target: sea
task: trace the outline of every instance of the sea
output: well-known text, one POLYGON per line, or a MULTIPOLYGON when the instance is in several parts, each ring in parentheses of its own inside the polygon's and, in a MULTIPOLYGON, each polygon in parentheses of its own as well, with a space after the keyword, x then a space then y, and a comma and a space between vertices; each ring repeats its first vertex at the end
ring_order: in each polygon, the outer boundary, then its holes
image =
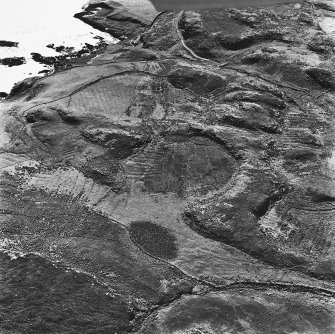
POLYGON ((15 83, 29 77, 40 75, 39 72, 46 70, 52 70, 52 67, 35 62, 31 57, 31 53, 39 53, 43 56, 51 56, 62 55, 46 45, 52 44, 59 46, 72 47, 76 50, 81 50, 86 43, 94 45, 98 44, 99 40, 97 36, 103 38, 106 42, 113 43, 118 41, 108 34, 101 32, 73 17, 74 14, 80 12, 86 4, 87 0, 23 0, 7 1, 1 1, 0 14, 0 40, 19 42, 18 47, 0 47, 0 59, 11 57, 22 57, 26 58, 26 63, 22 65, 9 67, 0 64, 0 92, 9 93, 15 83))

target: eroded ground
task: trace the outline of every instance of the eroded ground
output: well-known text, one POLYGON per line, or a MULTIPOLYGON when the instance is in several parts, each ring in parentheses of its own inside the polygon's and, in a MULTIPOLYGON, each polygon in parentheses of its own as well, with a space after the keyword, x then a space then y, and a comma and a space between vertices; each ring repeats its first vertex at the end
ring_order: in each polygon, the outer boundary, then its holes
MULTIPOLYGON (((151 25, 143 19, 140 37, 125 29, 128 40, 122 44, 109 46, 104 53, 89 61, 44 78, 32 79, 18 85, 1 105, 1 253, 0 327, 6 333, 139 333, 143 334, 294 333, 335 333, 334 180, 334 56, 335 38, 330 27, 335 14, 335 8, 330 1, 304 2, 299 8, 292 5, 257 9, 160 13, 151 25)), ((111 34, 125 13, 107 3, 96 3, 87 9, 101 20, 103 13, 108 12, 104 24, 111 24, 111 34)))

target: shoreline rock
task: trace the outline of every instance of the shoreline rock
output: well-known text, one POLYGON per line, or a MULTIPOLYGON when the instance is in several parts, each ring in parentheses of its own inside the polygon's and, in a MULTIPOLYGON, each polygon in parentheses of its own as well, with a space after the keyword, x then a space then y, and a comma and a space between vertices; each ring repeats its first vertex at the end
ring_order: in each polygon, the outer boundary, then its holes
MULTIPOLYGON (((91 3, 81 12, 74 15, 75 18, 79 19, 85 23, 90 25, 94 28, 107 33, 121 40, 137 38, 150 24, 151 20, 146 17, 138 16, 135 10, 130 10, 121 4, 113 1, 102 1, 100 2, 95 2, 91 3)), ((156 14, 154 10, 152 16, 156 14)), ((150 16, 150 13, 146 13, 150 16)))
POLYGON ((0 99, 3 99, 7 97, 8 95, 8 93, 4 92, 0 92, 0 99))
POLYGON ((0 47, 18 47, 18 44, 20 43, 16 42, 8 41, 4 40, 0 40, 0 47))
POLYGON ((103 51, 107 47, 108 43, 104 39, 97 36, 99 43, 94 45, 87 43, 83 46, 80 50, 76 51, 71 47, 59 46, 54 46, 53 44, 49 44, 47 47, 54 49, 62 54, 58 56, 43 56, 38 53, 31 53, 32 59, 36 62, 50 66, 54 66, 55 72, 66 68, 71 67, 71 64, 75 65, 76 62, 82 61, 87 62, 98 53, 103 51))
POLYGON ((4 58, 0 59, 0 64, 6 66, 11 67, 15 66, 19 66, 25 63, 26 63, 26 59, 23 57, 7 57, 9 58, 4 58))

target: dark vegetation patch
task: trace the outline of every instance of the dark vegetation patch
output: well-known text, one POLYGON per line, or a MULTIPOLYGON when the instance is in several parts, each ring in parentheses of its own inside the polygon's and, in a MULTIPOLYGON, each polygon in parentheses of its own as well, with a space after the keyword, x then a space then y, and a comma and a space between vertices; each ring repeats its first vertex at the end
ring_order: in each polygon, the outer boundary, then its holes
POLYGON ((286 152, 285 153, 284 157, 285 155, 286 163, 288 164, 298 162, 305 162, 316 161, 318 157, 317 151, 306 148, 302 148, 300 149, 293 149, 286 152))
POLYGON ((267 11, 268 10, 262 10, 252 9, 252 8, 245 10, 247 9, 245 9, 232 8, 227 10, 229 13, 229 17, 238 23, 242 25, 245 25, 254 28, 258 26, 261 26, 267 23, 271 22, 272 24, 276 22, 279 19, 277 15, 271 10, 267 11))
POLYGON ((159 59, 159 54, 153 51, 145 49, 138 48, 132 47, 134 48, 128 47, 130 48, 126 48, 122 49, 120 54, 116 57, 118 61, 154 61, 159 59))
POLYGON ((42 121, 47 121, 50 119, 47 115, 44 110, 40 109, 35 109, 30 111, 26 114, 25 118, 28 124, 29 123, 34 123, 42 121))
POLYGON ((120 191, 125 184, 124 173, 122 168, 119 162, 110 155, 111 154, 106 153, 106 155, 99 156, 88 159, 87 162, 81 169, 84 175, 91 178, 98 183, 109 186, 116 192, 120 191))
MULTIPOLYGON (((136 318, 133 323, 138 324, 142 315, 146 312, 151 304, 165 303, 179 295, 185 292, 189 293, 193 286, 193 282, 185 278, 181 272, 146 254, 138 248, 130 238, 125 228, 101 215, 87 209, 71 197, 55 195, 51 196, 40 191, 19 192, 15 183, 10 179, 1 179, 0 190, 8 200, 2 206, 0 213, 3 218, 5 214, 7 219, 0 219, 0 233, 10 240, 21 239, 20 244, 25 251, 39 253, 46 257, 56 257, 70 266, 81 269, 98 277, 100 281, 108 281, 109 291, 115 291, 116 301, 120 298, 128 304, 132 302, 136 318), (167 289, 162 292, 161 283, 163 279, 169 281, 167 289), (20 196, 20 201, 16 200, 16 196, 20 196)), ((62 305, 66 306, 65 312, 70 312, 70 304, 67 308, 67 301, 62 302, 62 286, 57 285, 58 276, 51 273, 53 284, 49 284, 50 279, 39 274, 40 284, 44 290, 49 289, 54 295, 60 294, 59 304, 53 305, 52 299, 46 300, 46 307, 61 309, 62 305)), ((123 317, 112 314, 115 300, 111 305, 103 304, 106 309, 101 312, 110 314, 111 322, 123 321, 123 317)), ((32 315, 37 317, 41 306, 34 298, 34 290, 28 290, 26 294, 31 293, 32 303, 37 303, 36 308, 32 309, 32 315)), ((69 333, 86 333, 85 329, 76 331, 75 322, 71 324, 71 312, 68 321, 69 333)), ((3 266, 0 259, 0 330, 1 334, 2 315, 1 302, 2 290, 1 279, 3 266)), ((80 308, 81 299, 75 296, 71 299, 73 309, 80 308)), ((13 314, 20 311, 24 306, 17 301, 11 310, 13 314)), ((7 292, 14 296, 17 292, 18 286, 10 286, 7 292)), ((105 334, 117 332, 116 327, 106 329, 105 334)), ((21 276, 29 275, 30 270, 22 269, 21 276)), ((121 302, 114 307, 124 310, 121 302)), ((96 331, 86 331, 92 334, 99 333, 97 325, 96 331)), ((91 304, 100 312, 99 305, 91 304)), ((71 291, 71 284, 65 282, 64 285, 69 285, 71 291)), ((99 319, 98 313, 96 317, 98 324, 99 319)), ((100 300, 103 302, 103 292, 100 300)), ((60 330, 54 333, 64 333, 60 330)), ((4 268, 5 274, 8 269, 4 268)))
POLYGON ((335 41, 333 38, 326 34, 317 34, 308 42, 307 47, 312 51, 319 53, 329 53, 334 51, 335 45, 335 41))
POLYGON ((206 72, 189 68, 180 68, 173 71, 168 74, 168 81, 175 87, 181 89, 187 88, 191 90, 197 94, 207 94, 213 92, 213 91, 226 85, 227 81, 221 76, 206 72))
MULTIPOLYGON (((251 56, 250 62, 255 64, 265 73, 273 77, 280 76, 282 81, 292 83, 301 87, 307 88, 314 89, 316 88, 315 81, 310 78, 300 64, 297 64, 284 59, 280 56, 274 54, 270 55, 264 54, 265 53, 260 54, 260 61, 256 61, 259 59, 256 52, 254 60, 251 56)), ((246 61, 248 64, 248 55, 246 61)))
POLYGON ((99 284, 86 274, 76 272, 52 263, 41 257, 31 254, 14 260, 4 253, 0 253, 0 284, 1 288, 0 305, 0 328, 4 330, 18 331, 21 333, 34 334, 57 333, 128 333, 131 329, 129 325, 129 314, 127 310, 127 303, 117 295, 112 296, 106 287, 99 284))
POLYGON ((236 169, 235 161, 231 155, 221 146, 212 140, 201 136, 194 136, 186 133, 183 135, 175 135, 169 134, 169 138, 166 143, 153 147, 149 147, 143 154, 149 157, 153 155, 157 156, 145 173, 144 181, 147 188, 153 192, 165 193, 172 192, 176 193, 181 197, 187 196, 190 193, 199 195, 203 195, 207 193, 211 190, 221 188, 231 177, 236 169))
POLYGON ((274 24, 273 20, 278 20, 276 15, 268 13, 252 12, 233 10, 222 10, 220 11, 209 11, 187 12, 183 14, 179 23, 179 27, 186 43, 196 54, 203 57, 212 59, 214 58, 221 59, 223 55, 229 51, 237 51, 249 48, 258 44, 274 40, 285 41, 283 34, 278 28, 278 24, 274 24))
POLYGON ((331 280, 329 281, 334 281, 335 277, 335 260, 330 258, 331 259, 328 259, 319 263, 313 268, 314 276, 320 279, 331 280))
POLYGON ((212 37, 209 33, 205 31, 205 32, 187 40, 187 46, 199 56, 208 59, 214 59, 222 55, 222 53, 220 49, 220 46, 216 40, 212 38, 212 37))
POLYGON ((157 17, 149 27, 149 28, 144 31, 140 38, 144 48, 149 48, 153 50, 162 50, 166 51, 173 47, 177 44, 180 43, 180 39, 172 22, 176 17, 177 13, 174 11, 166 11, 157 16, 157 17))
POLYGON ((168 260, 172 260, 177 257, 178 251, 176 243, 176 239, 170 231, 170 230, 166 228, 156 224, 149 221, 135 221, 130 224, 129 231, 130 235, 134 242, 140 246, 143 250, 156 257, 168 260))
POLYGON ((311 186, 306 189, 306 195, 310 196, 312 200, 313 201, 317 203, 330 202, 335 202, 335 193, 330 189, 325 187, 321 187, 311 186))
POLYGON ((319 68, 310 68, 306 70, 307 75, 310 77, 317 83, 322 87, 328 89, 334 89, 335 87, 335 80, 334 75, 330 70, 319 68))
POLYGON ((183 38, 186 40, 204 33, 204 29, 202 20, 201 19, 201 15, 198 13, 190 11, 188 11, 183 13, 180 19, 179 24, 179 28, 182 32, 183 34, 183 38))

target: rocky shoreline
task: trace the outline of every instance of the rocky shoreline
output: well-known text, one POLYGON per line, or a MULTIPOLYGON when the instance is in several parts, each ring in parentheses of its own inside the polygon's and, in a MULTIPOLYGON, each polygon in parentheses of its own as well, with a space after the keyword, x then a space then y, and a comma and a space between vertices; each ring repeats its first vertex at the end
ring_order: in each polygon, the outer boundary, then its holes
MULTIPOLYGON (((115 39, 106 33, 102 33, 94 29, 73 17, 74 13, 80 9, 83 3, 82 0, 73 0, 62 9, 61 3, 58 9, 55 8, 54 13, 59 13, 53 15, 49 13, 45 13, 45 15, 36 15, 35 20, 35 25, 27 19, 27 15, 22 19, 20 24, 16 24, 14 19, 12 23, 13 27, 9 24, 6 28, 2 20, 3 38, 0 42, 0 91, 9 92, 14 83, 28 77, 50 74, 56 69, 63 68, 65 63, 72 63, 75 58, 85 58, 98 52, 106 46, 109 41, 113 43, 115 39), (56 28, 58 23, 53 21, 57 15, 62 22, 58 29, 56 28), (49 42, 54 41, 54 46, 49 42)), ((40 11, 48 10, 47 5, 41 1, 40 11)), ((31 5, 31 10, 37 6, 40 0, 36 0, 31 5)), ((5 8, 9 8, 14 5, 6 3, 5 8)), ((20 12, 25 9, 21 8, 20 12)))
POLYGON ((0 40, 0 47, 18 47, 18 44, 20 43, 16 42, 8 41, 4 40, 0 40))
POLYGON ((121 40, 136 38, 150 25, 151 21, 146 17, 142 17, 135 13, 126 9, 119 3, 111 1, 99 2, 89 4, 84 11, 75 15, 75 17, 103 32, 107 32, 112 35, 112 36, 121 40))
POLYGON ((15 66, 19 66, 25 63, 26 61, 24 57, 8 57, 10 58, 6 58, 0 59, 0 64, 6 66, 10 67, 15 66))
MULTIPOLYGON (((25 333, 88 333, 191 334, 251 333, 264 334, 298 333, 331 334, 335 332, 335 255, 333 222, 335 217, 334 82, 334 35, 322 28, 325 17, 335 21, 335 7, 327 0, 305 1, 300 7, 287 5, 257 9, 231 9, 216 11, 146 12, 145 17, 114 1, 93 1, 78 18, 119 38, 119 44, 105 46, 95 54, 64 61, 52 75, 27 79, 17 84, 1 105, 1 134, 0 307, 0 331, 10 334, 25 333)), ((35 54, 36 59, 46 62, 52 61, 35 54)))

